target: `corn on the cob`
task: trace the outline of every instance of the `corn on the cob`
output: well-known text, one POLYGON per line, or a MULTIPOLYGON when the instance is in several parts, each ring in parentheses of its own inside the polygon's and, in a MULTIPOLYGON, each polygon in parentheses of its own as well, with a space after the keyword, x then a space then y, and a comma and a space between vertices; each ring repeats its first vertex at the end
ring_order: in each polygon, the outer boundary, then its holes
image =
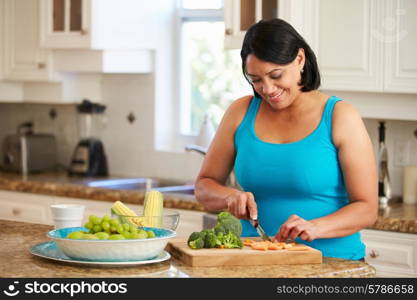
POLYGON ((125 221, 133 225, 140 226, 146 226, 143 221, 143 217, 131 218, 123 218, 123 216, 132 217, 136 217, 137 215, 135 212, 125 205, 120 201, 116 201, 113 205, 111 209, 114 213, 120 216, 120 218, 124 219, 126 219, 122 221, 125 221))
POLYGON ((159 228, 162 227, 163 215, 163 194, 158 191, 150 191, 146 193, 144 203, 144 214, 146 225, 150 227, 155 227, 159 228))

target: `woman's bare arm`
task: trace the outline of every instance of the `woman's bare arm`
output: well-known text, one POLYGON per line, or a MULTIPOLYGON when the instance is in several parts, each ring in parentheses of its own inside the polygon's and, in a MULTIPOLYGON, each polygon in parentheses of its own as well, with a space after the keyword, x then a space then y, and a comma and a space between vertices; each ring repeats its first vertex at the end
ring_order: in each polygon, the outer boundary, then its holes
MULTIPOLYGON (((195 194, 198 201, 209 211, 216 211, 228 209, 228 197, 233 194, 245 194, 231 187, 226 186, 227 179, 234 166, 235 155, 234 138, 235 133, 239 125, 243 119, 249 104, 252 96, 246 96, 233 102, 225 113, 214 138, 203 161, 202 167, 197 178, 195 186, 195 194)), ((235 215, 239 214, 236 208, 235 215)))

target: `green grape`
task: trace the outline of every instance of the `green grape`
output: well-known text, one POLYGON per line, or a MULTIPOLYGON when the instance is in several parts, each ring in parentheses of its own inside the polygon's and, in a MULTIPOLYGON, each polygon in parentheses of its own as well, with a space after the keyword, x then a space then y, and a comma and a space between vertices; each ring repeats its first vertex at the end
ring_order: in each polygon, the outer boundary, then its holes
POLYGON ((93 224, 96 225, 100 225, 102 222, 102 218, 96 217, 98 218, 94 219, 93 224))
POLYGON ((91 221, 90 221, 86 223, 85 222, 84 227, 88 229, 92 229, 93 225, 91 221))
POLYGON ((154 232, 152 230, 148 230, 150 231, 147 231, 147 237, 150 238, 154 238, 156 236, 154 232))
POLYGON ((126 239, 123 235, 119 234, 112 234, 114 235, 110 235, 109 240, 122 240, 126 239))
POLYGON ((109 222, 105 221, 104 220, 101 224, 102 229, 106 231, 108 231, 110 229, 110 225, 109 222))
POLYGON ((67 235, 67 238, 72 239, 82 239, 84 234, 83 232, 79 231, 77 232, 72 232, 67 235))
POLYGON ((99 232, 95 233, 95 236, 99 238, 100 240, 104 240, 109 238, 110 235, 108 233, 104 232, 99 232))
POLYGON ((98 240, 99 238, 93 234, 84 234, 82 237, 82 239, 89 240, 98 240))
POLYGON ((111 225, 110 228, 110 232, 114 233, 117 232, 117 227, 113 225, 111 225))
POLYGON ((134 225, 131 224, 129 227, 129 231, 132 233, 137 233, 138 232, 138 228, 134 225))
POLYGON ((95 219, 98 217, 94 215, 90 215, 88 218, 89 222, 93 223, 95 222, 93 222, 94 220, 95 219))
POLYGON ((129 232, 125 231, 121 234, 127 239, 130 239, 132 234, 129 232))
POLYGON ((129 224, 125 223, 126 224, 121 224, 123 225, 124 231, 129 231, 130 227, 129 224))
POLYGON ((148 238, 147 232, 143 230, 139 230, 137 234, 138 238, 137 236, 138 239, 143 239, 148 238))
POLYGON ((130 235, 130 239, 140 239, 141 237, 141 235, 140 234, 136 232, 137 233, 131 233, 130 235))
POLYGON ((109 222, 110 221, 110 217, 108 215, 104 215, 102 218, 102 221, 105 222, 109 222))
POLYGON ((119 234, 122 234, 124 231, 124 226, 123 228, 122 224, 120 224, 116 226, 116 229, 119 234))
POLYGON ((115 226, 119 225, 119 221, 116 219, 110 219, 109 223, 111 224, 109 225, 115 226))
POLYGON ((97 224, 98 225, 94 225, 93 228, 92 228, 95 233, 100 232, 102 231, 102 227, 101 226, 97 224))

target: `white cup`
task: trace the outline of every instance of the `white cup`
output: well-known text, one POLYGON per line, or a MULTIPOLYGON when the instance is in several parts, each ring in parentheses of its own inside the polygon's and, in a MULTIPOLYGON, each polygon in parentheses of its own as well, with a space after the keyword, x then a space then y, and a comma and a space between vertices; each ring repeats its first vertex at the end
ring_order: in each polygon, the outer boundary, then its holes
POLYGON ((54 223, 56 229, 60 228, 71 227, 78 227, 82 225, 84 214, 85 206, 76 204, 55 204, 50 206, 54 223))

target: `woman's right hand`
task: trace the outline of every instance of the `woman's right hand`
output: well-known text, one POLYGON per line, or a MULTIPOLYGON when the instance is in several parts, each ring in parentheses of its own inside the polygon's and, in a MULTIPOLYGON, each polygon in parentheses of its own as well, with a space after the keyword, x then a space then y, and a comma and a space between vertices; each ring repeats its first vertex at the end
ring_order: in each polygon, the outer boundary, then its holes
POLYGON ((228 211, 236 217, 240 219, 257 219, 257 206, 255 201, 254 196, 251 192, 245 192, 237 190, 236 191, 227 196, 225 200, 226 200, 227 206, 228 211))

